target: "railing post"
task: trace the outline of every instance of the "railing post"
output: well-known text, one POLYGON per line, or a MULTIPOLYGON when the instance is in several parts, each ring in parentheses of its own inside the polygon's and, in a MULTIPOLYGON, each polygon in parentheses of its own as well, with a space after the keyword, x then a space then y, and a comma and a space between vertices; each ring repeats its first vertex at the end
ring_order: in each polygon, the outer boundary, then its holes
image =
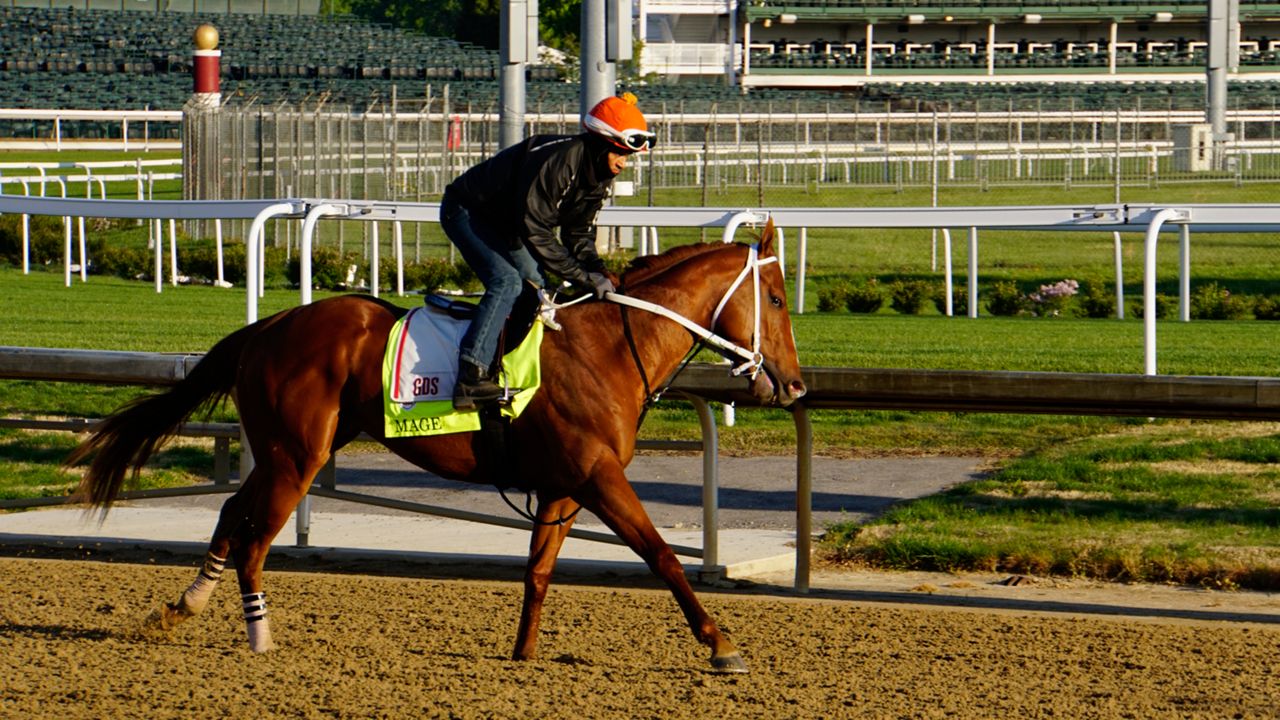
POLYGON ((213 476, 214 484, 219 485, 228 485, 230 482, 230 439, 225 437, 216 437, 214 440, 214 472, 213 476))
POLYGON ((261 291, 260 268, 264 249, 262 245, 264 238, 266 221, 272 217, 293 213, 295 209, 293 203, 276 203, 261 210, 253 219, 246 243, 246 281, 247 299, 246 324, 251 324, 258 320, 258 298, 261 291))
POLYGON ((810 588, 810 569, 812 544, 812 426, 803 402, 797 402, 793 410, 793 417, 796 429, 797 461, 796 496, 796 553, 794 587, 797 592, 808 593, 810 588))
POLYGON ((807 252, 807 227, 801 227, 798 234, 798 254, 796 274, 796 301, 795 310, 798 315, 804 313, 807 252))
POLYGON ((977 266, 978 248, 978 228, 970 226, 968 233, 969 245, 968 270, 968 300, 967 305, 968 317, 977 318, 979 313, 978 296, 978 284, 977 280, 978 274, 977 266))
POLYGON ((1170 209, 1158 210, 1151 220, 1146 231, 1144 246, 1144 361, 1144 373, 1148 375, 1156 375, 1156 250, 1159 234, 1163 225, 1170 220, 1189 220, 1189 212, 1184 210, 1170 209))
POLYGON ((695 396, 688 396, 698 415, 702 433, 703 475, 702 501, 703 511, 703 547, 702 562, 698 577, 702 582, 710 582, 720 579, 724 573, 724 567, 719 564, 718 553, 718 437, 714 415, 705 399, 695 396))
POLYGON ((1124 305, 1125 299, 1123 265, 1123 250, 1120 232, 1113 232, 1113 249, 1116 284, 1115 292, 1116 302, 1116 315, 1117 319, 1124 319, 1125 315, 1124 305))

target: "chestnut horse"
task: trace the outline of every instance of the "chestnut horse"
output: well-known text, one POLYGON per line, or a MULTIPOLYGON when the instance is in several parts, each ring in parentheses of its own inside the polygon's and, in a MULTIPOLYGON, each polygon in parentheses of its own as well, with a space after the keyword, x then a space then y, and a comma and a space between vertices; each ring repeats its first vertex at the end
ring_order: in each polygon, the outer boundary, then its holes
POLYGON ((638 426, 649 391, 676 372, 692 345, 695 325, 754 353, 746 383, 759 401, 787 406, 805 394, 786 303, 783 277, 773 252, 771 224, 755 247, 737 243, 689 245, 635 260, 622 278, 623 297, 660 305, 684 318, 684 322, 611 302, 588 302, 558 310, 559 332, 547 332, 541 348, 542 385, 531 403, 511 425, 507 447, 520 478, 497 478, 474 433, 395 439, 384 438, 381 367, 390 329, 407 310, 368 296, 339 296, 281 312, 235 331, 214 345, 187 377, 165 392, 136 399, 106 418, 69 458, 68 464, 93 456, 78 493, 105 514, 125 482, 192 412, 230 396, 236 404, 255 466, 223 507, 200 573, 178 601, 157 610, 150 621, 165 630, 202 611, 229 557, 236 567, 252 651, 272 649, 261 574, 269 546, 331 455, 364 431, 408 461, 444 477, 475 483, 531 488, 538 502, 524 582, 524 600, 513 656, 520 660, 534 657, 541 609, 557 556, 579 507, 593 512, 668 585, 697 639, 709 647, 715 670, 746 671, 744 660, 698 601, 677 558, 654 527, 623 472, 634 454, 638 426))

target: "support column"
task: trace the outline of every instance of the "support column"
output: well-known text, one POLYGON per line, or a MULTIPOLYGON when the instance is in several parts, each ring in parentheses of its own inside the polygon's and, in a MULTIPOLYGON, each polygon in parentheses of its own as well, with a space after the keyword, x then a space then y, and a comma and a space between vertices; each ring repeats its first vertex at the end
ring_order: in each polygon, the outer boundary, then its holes
MULTIPOLYGON (((183 107, 183 173, 182 196, 184 200, 222 200, 219 179, 219 162, 222 150, 219 131, 220 95, 220 61, 221 51, 217 49, 219 34, 215 26, 204 24, 195 29, 192 38, 196 48, 193 53, 193 93, 183 107)), ((184 229, 192 236, 201 237, 210 234, 209 221, 186 221, 184 229)))
POLYGON ((1117 64, 1117 55, 1116 46, 1118 34, 1118 23, 1114 20, 1110 23, 1109 32, 1108 55, 1108 72, 1113 75, 1116 74, 1117 64))
POLYGON ((500 7, 500 32, 499 143, 501 149, 520 143, 524 136, 526 105, 525 71, 528 63, 537 60, 537 0, 506 0, 500 7))
POLYGON ((874 27, 873 23, 867 23, 865 35, 865 75, 869 76, 872 75, 872 68, 873 64, 872 57, 872 46, 874 39, 874 27))
POLYGON ((605 0, 584 0, 582 6, 580 62, 581 74, 580 115, 585 116, 596 103, 615 93, 616 79, 616 67, 606 59, 606 37, 607 29, 605 0))
POLYGON ((995 23, 991 22, 988 26, 987 31, 987 76, 994 75, 995 63, 995 23))

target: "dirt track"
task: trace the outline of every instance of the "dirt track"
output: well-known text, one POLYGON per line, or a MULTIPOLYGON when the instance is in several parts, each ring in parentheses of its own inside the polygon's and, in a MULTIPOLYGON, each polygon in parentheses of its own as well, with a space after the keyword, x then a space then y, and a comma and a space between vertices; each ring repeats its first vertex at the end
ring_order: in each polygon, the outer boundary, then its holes
POLYGON ((159 603, 173 599, 194 577, 192 568, 115 563, 0 558, 0 718, 206 717, 624 717, 683 718, 708 717, 1275 717, 1280 703, 1280 629, 1271 626, 1014 615, 970 610, 901 608, 703 591, 701 597, 752 665, 749 676, 711 675, 704 650, 693 642, 667 592, 554 585, 545 612, 539 660, 520 664, 507 659, 517 619, 521 588, 512 582, 440 580, 267 571, 267 588, 278 651, 258 657, 248 652, 234 580, 223 581, 206 612, 165 638, 142 634, 140 621, 159 603))

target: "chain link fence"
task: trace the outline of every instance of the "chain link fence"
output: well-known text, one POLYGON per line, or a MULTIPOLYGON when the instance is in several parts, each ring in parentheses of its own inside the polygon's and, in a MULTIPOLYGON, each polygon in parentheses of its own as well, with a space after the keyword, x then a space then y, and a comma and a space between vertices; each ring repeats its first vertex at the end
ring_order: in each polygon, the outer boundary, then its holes
MULTIPOLYGON (((1275 107, 1234 110, 1229 117, 1233 140, 1215 145, 1200 112, 1183 110, 1002 110, 948 106, 924 110, 816 111, 772 103, 693 113, 663 103, 646 109, 660 139, 653 152, 635 158, 630 171, 640 198, 653 189, 786 188, 809 184, 914 187, 937 185, 981 186, 1038 184, 1060 186, 1219 181, 1229 182, 1280 181, 1280 116, 1275 107)), ((222 107, 217 113, 219 198, 306 196, 419 201, 434 200, 453 177, 497 151, 498 119, 493 109, 450 105, 447 92, 421 100, 355 108, 313 103, 222 107)), ((578 133, 577 107, 530 107, 529 133, 578 133)))

